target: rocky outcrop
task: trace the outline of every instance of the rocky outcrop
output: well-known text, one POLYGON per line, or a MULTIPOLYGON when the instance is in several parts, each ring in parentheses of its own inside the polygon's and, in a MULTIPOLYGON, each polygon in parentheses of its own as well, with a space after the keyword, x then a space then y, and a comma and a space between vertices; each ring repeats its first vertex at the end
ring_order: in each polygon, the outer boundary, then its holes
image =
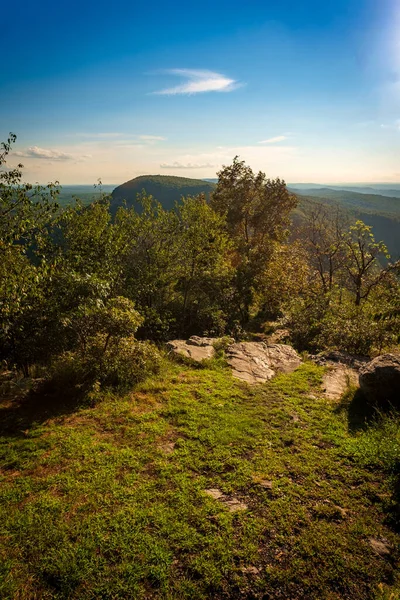
POLYGON ((322 386, 324 396, 330 400, 336 400, 340 399, 350 386, 356 386, 358 382, 358 371, 368 362, 368 358, 363 356, 353 355, 340 351, 328 351, 310 357, 315 363, 321 366, 328 367, 323 377, 322 386))
POLYGON ((341 363, 337 363, 328 367, 327 371, 324 375, 322 384, 325 397, 331 400, 339 400, 351 385, 357 385, 357 380, 358 378, 357 371, 341 363))
POLYGON ((175 353, 182 356, 189 358, 195 361, 200 362, 204 360, 213 358, 215 354, 214 344, 218 341, 219 338, 214 338, 193 336, 186 340, 173 340, 167 343, 167 347, 175 353))
MULTIPOLYGON (((241 342, 230 344, 226 350, 226 358, 229 365, 232 369, 233 376, 250 384, 264 383, 278 373, 287 373, 296 369, 301 363, 301 359, 295 350, 290 346, 282 344, 271 344, 263 342, 241 342)), ((219 343, 226 343, 228 338, 213 338, 193 336, 187 340, 171 340, 167 345, 172 352, 199 362, 215 357, 215 346, 219 343)))
POLYGON ((354 355, 341 351, 334 350, 330 351, 325 351, 320 353, 316 355, 311 355, 310 358, 317 364, 321 366, 329 366, 337 364, 344 365, 356 371, 360 369, 369 361, 369 357, 358 355, 354 355))
POLYGON ((228 364, 232 367, 232 375, 250 384, 263 383, 267 381, 278 373, 287 373, 295 370, 301 364, 301 360, 298 354, 291 346, 280 344, 268 344, 261 342, 241 342, 230 345, 226 352, 228 364))
POLYGON ((369 362, 360 370, 359 377, 360 388, 367 400, 371 402, 378 403, 383 405, 388 404, 400 409, 400 355, 390 354, 385 354, 375 358, 369 362))

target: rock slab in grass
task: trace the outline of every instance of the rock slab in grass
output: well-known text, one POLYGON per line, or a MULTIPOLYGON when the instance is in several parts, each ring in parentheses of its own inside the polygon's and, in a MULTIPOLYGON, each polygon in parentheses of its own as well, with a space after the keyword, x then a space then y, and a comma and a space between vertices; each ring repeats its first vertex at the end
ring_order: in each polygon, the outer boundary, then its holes
POLYGON ((360 388, 367 400, 383 404, 391 404, 396 408, 400 408, 400 355, 390 354, 385 354, 375 358, 364 366, 360 371, 359 376, 359 380, 360 388))
POLYGON ((230 345, 226 352, 228 363, 232 369, 233 376, 242 380, 250 384, 264 383, 279 373, 286 373, 291 372, 300 366, 301 362, 300 356, 297 353, 291 346, 282 344, 267 344, 263 342, 241 342, 230 345))
POLYGON ((346 391, 350 385, 357 385, 357 372, 344 364, 338 363, 331 366, 329 370, 324 374, 323 381, 323 389, 325 397, 332 400, 339 399, 346 391))
POLYGON ((187 340, 172 340, 167 343, 168 348, 178 355, 184 356, 193 360, 200 362, 204 360, 213 358, 215 354, 214 344, 218 341, 218 338, 192 336, 192 337, 187 340))
POLYGON ((221 502, 226 507, 227 507, 230 512, 234 512, 246 510, 248 508, 246 504, 236 498, 230 498, 224 494, 220 490, 215 488, 207 489, 206 488, 205 493, 212 498, 221 502))
POLYGON ((340 351, 327 351, 310 357, 315 363, 321 366, 329 367, 323 377, 322 388, 325 397, 331 400, 339 400, 351 385, 357 386, 358 382, 358 371, 370 360, 366 357, 357 355, 352 355, 348 353, 340 351))

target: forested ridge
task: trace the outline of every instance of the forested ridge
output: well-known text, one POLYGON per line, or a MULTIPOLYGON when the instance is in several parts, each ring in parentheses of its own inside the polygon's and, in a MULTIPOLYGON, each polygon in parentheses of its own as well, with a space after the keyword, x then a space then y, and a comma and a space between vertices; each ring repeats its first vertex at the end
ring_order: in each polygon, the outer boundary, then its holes
MULTIPOLYGON (((373 229, 360 220, 352 222, 339 206, 312 202, 295 225, 290 216, 298 204, 298 198, 288 190, 283 179, 270 180, 235 157, 233 164, 222 169, 216 186, 193 180, 190 186, 209 185, 213 194, 181 197, 169 211, 145 190, 137 194, 135 203, 112 208, 115 198, 100 194, 88 207, 77 202, 62 209, 57 204, 58 186, 36 187, 22 183, 22 167, 1 172, 2 288, 2 358, 27 372, 33 364, 50 365, 67 351, 70 360, 89 361, 87 368, 96 371, 94 364, 116 355, 114 350, 136 333, 143 351, 148 343, 195 334, 244 336, 247 331, 261 331, 272 321, 288 328, 295 347, 313 351, 330 348, 368 354, 398 345, 399 263, 391 262, 385 243, 375 239, 373 229)), ((182 191, 190 180, 173 177, 171 189, 182 191)), ((13 135, 3 146, 1 161, 4 166, 13 141, 13 135)), ((152 178, 155 184, 165 183, 164 179, 152 178)))

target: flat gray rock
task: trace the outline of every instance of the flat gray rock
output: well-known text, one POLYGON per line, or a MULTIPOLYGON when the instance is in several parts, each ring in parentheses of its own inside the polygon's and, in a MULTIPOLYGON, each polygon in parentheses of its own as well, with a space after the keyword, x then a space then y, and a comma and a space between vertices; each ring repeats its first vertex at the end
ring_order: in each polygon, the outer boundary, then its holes
POLYGON ((345 364, 338 363, 336 364, 332 364, 327 372, 323 375, 323 389, 325 397, 331 400, 335 400, 340 399, 345 392, 346 392, 350 385, 357 385, 358 376, 357 371, 345 365, 345 364))
POLYGON ((215 354, 215 350, 213 344, 218 341, 218 338, 213 338, 193 336, 187 340, 172 340, 167 343, 168 348, 176 354, 189 358, 195 361, 200 362, 204 360, 213 358, 215 354))
POLYGON ((291 346, 282 344, 268 344, 264 342, 241 342, 230 345, 226 352, 228 364, 232 367, 232 375, 250 384, 264 383, 279 373, 288 373, 293 371, 300 366, 301 362, 300 356, 297 353, 291 346))
POLYGON ((233 497, 229 497, 224 494, 220 490, 215 488, 213 488, 204 490, 206 494, 212 498, 221 502, 230 512, 234 512, 247 510, 247 505, 243 502, 233 497))

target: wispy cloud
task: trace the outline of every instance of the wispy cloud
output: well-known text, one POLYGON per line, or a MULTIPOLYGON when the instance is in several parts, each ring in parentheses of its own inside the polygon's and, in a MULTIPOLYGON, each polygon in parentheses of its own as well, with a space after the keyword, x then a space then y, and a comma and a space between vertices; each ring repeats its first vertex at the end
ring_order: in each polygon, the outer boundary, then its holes
POLYGON ((139 135, 138 137, 140 140, 152 142, 155 141, 166 141, 167 138, 163 137, 164 136, 146 135, 139 135))
POLYGON ((17 157, 35 158, 51 160, 72 160, 76 158, 71 154, 65 153, 58 150, 41 148, 37 146, 33 146, 23 150, 14 152, 14 155, 19 156, 17 157))
POLYGON ((92 132, 94 133, 86 132, 78 132, 71 134, 67 134, 67 137, 80 138, 84 144, 95 142, 99 144, 105 144, 103 143, 112 144, 118 143, 125 144, 136 144, 143 143, 152 144, 161 141, 167 141, 166 137, 158 135, 112 132, 92 132))
POLYGON ((187 163, 183 163, 176 161, 172 163, 164 163, 160 164, 160 168, 167 169, 194 169, 211 168, 215 167, 215 165, 208 163, 193 163, 189 162, 187 163))
POLYGON ((258 142, 260 144, 269 144, 278 143, 283 141, 287 139, 287 136, 283 135, 278 136, 274 137, 258 142))
POLYGON ((379 126, 383 129, 390 130, 400 131, 400 119, 396 119, 396 120, 384 123, 383 123, 379 126))
POLYGON ((237 88, 240 84, 233 79, 231 79, 222 74, 206 70, 176 69, 171 69, 164 72, 186 79, 184 83, 174 87, 161 90, 154 92, 154 94, 163 95, 193 94, 209 92, 230 92, 237 88))

